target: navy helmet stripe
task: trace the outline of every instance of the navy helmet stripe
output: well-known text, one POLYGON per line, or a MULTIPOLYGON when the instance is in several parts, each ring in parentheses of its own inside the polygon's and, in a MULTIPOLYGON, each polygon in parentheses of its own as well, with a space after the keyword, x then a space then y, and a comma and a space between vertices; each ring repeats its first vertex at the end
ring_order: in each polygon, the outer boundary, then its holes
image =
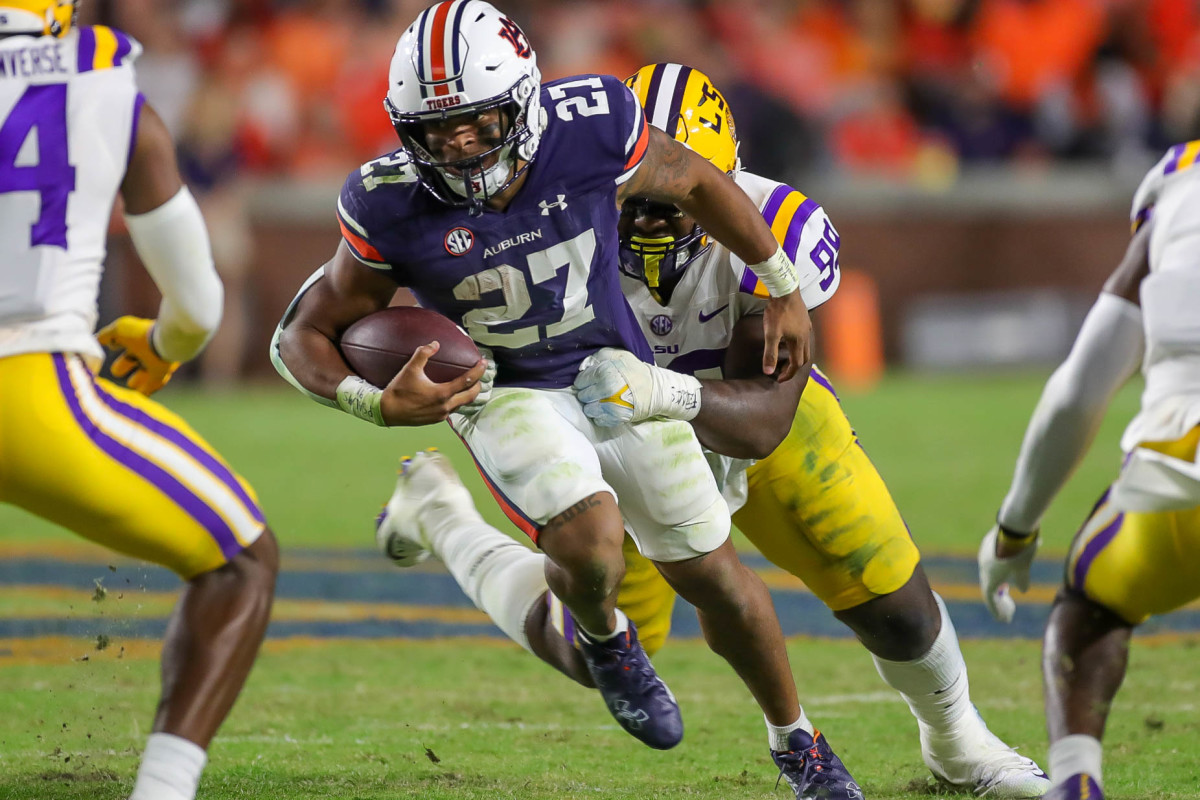
POLYGON ((418 19, 417 44, 415 62, 418 78, 418 86, 423 100, 429 96, 428 85, 428 73, 426 65, 426 25, 433 6, 421 13, 418 19))
MULTIPOLYGON (((461 62, 459 48, 460 44, 462 19, 468 4, 467 0, 460 0, 447 34, 452 38, 452 45, 450 49, 451 57, 450 69, 446 72, 448 76, 460 76, 464 70, 461 62)), ((459 84, 459 92, 462 90, 460 77, 459 84)))

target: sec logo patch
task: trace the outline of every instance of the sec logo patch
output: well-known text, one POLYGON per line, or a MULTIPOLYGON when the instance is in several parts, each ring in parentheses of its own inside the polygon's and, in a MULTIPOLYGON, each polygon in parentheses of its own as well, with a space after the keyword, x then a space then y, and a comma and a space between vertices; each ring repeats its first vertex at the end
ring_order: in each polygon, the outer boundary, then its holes
POLYGON ((451 255, 460 256, 466 254, 473 248, 474 242, 474 235, 467 229, 460 226, 449 231, 445 238, 445 248, 451 255))
POLYGON ((650 325, 652 332, 659 336, 664 336, 670 333, 673 328, 673 321, 671 317, 666 315, 656 315, 651 320, 650 325))

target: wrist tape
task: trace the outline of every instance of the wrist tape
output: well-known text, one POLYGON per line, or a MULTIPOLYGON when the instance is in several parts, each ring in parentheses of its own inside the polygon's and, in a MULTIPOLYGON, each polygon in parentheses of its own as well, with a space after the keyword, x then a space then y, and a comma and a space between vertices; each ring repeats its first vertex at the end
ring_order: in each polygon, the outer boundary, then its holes
POLYGON ((381 408, 381 400, 383 391, 360 377, 351 375, 346 377, 338 386, 336 390, 337 405, 344 411, 354 416, 381 426, 385 426, 381 408))

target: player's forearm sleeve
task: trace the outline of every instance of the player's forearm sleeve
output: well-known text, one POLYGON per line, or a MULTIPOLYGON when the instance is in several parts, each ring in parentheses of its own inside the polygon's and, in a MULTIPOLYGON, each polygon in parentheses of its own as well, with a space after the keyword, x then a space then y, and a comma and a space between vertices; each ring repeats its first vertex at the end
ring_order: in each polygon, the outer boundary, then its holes
POLYGON ((301 299, 311 286, 324 277, 325 266, 321 266, 304 283, 285 311, 274 333, 270 346, 270 357, 272 364, 278 373, 292 386, 311 399, 323 405, 335 408, 339 407, 335 400, 321 396, 307 389, 291 372, 284 360, 280 348, 280 340, 284 330, 290 323, 301 299))
POLYGON ((1019 532, 1033 532, 1050 504, 1090 446, 1112 397, 1137 369, 1141 361, 1144 345, 1141 309, 1133 303, 1109 293, 1102 293, 1086 318, 1067 359, 1051 376, 1035 409, 1020 450, 1012 485, 998 513, 999 524, 1019 532))
POLYGON ((160 356, 169 361, 186 361, 199 353, 218 328, 223 308, 223 288, 214 266, 209 239, 201 212, 189 190, 185 186, 166 203, 144 214, 125 216, 133 243, 147 270, 163 296, 151 343, 160 356))

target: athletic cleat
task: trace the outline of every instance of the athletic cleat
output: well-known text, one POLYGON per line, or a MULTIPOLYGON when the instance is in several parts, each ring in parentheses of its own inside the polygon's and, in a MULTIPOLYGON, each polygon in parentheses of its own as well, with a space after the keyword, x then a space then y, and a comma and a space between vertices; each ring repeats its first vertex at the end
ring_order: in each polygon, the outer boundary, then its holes
POLYGON ((813 737, 801 728, 791 732, 788 742, 790 749, 786 751, 771 751, 773 761, 780 770, 779 779, 787 782, 798 800, 863 800, 864 794, 839 758, 833 752, 824 736, 818 730, 813 737))
POLYGON ((683 736, 683 725, 679 709, 673 694, 655 672, 648 656, 639 642, 634 624, 630 620, 627 631, 603 642, 594 642, 581 632, 576 639, 589 671, 611 714, 625 731, 652 748, 666 750, 678 745, 683 736))
POLYGON ((473 504, 468 490, 464 487, 449 461, 433 448, 402 459, 395 489, 386 506, 376 520, 376 541, 382 552, 401 567, 410 567, 422 562, 428 557, 432 548, 421 524, 422 515, 431 513, 443 516, 448 509, 473 504))
POLYGON ((1043 797, 1051 786, 1048 776, 1033 760, 1019 754, 990 732, 979 717, 979 726, 964 735, 951 740, 940 737, 926 736, 923 729, 921 738, 923 758, 927 766, 939 782, 951 788, 997 800, 1020 800, 1043 797))
POLYGON ((1079 773, 1072 776, 1045 795, 1045 800, 1104 800, 1104 795, 1100 787, 1090 775, 1085 773, 1079 773))

